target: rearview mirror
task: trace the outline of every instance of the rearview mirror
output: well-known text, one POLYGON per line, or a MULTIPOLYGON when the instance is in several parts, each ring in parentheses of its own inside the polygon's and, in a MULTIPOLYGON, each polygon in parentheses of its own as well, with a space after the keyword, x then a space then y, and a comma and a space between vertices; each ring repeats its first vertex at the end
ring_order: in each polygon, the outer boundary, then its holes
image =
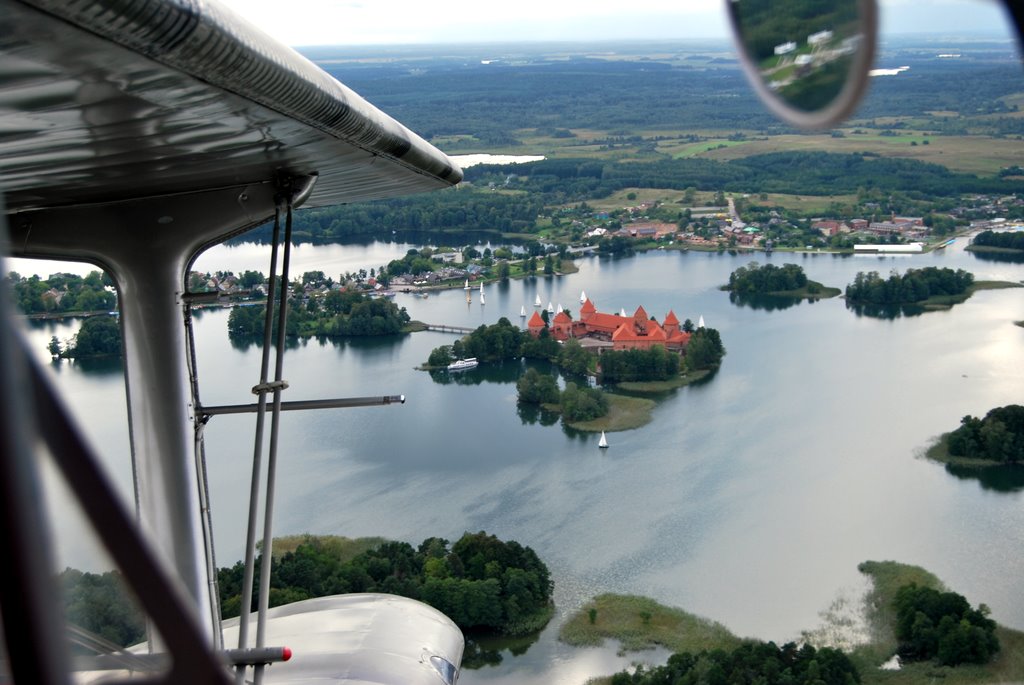
POLYGON ((864 93, 875 50, 877 31, 877 9, 875 0, 725 0, 741 62, 751 84, 770 109, 784 120, 801 128, 818 129, 833 126, 851 113, 864 93))

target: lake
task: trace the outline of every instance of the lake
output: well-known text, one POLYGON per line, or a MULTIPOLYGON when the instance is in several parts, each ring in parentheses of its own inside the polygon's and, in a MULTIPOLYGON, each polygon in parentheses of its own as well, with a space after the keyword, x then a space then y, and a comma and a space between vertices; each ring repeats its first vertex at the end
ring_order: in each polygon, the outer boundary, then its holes
MULTIPOLYGON (((287 400, 390 394, 407 395, 403 406, 283 414, 275 532, 383 536, 417 543, 432 535, 455 539, 465 531, 484 531, 533 547, 552 569, 558 616, 524 655, 504 651, 501 665, 465 671, 460 683, 578 683, 628 664, 612 648, 576 650, 556 642, 557 625, 591 596, 607 591, 643 594, 721 622, 737 634, 785 642, 820 624, 819 614, 838 596, 863 591, 856 564, 867 559, 891 559, 924 566, 973 603, 986 602, 999 622, 1024 629, 1023 483, 1018 473, 981 480, 920 458, 932 438, 957 426, 961 417, 1020 401, 1024 378, 1024 330, 1012 323, 1024 318, 1024 289, 983 291, 950 310, 888 319, 857 315, 840 298, 777 309, 736 305, 719 289, 733 269, 752 260, 801 264, 811 279, 842 288, 859 272, 935 265, 968 269, 979 279, 1023 280, 1024 264, 977 258, 960 238, 947 250, 915 256, 746 255, 661 251, 615 260, 594 257, 581 261, 579 274, 488 285, 485 305, 457 290, 395 297, 415 320, 473 327, 507 317, 516 324, 537 295, 578 313, 581 289, 605 312, 643 308, 661 321, 668 311, 718 329, 729 354, 712 381, 665 394, 645 428, 609 434, 610 449, 598 450, 598 436, 531 422, 517 412, 514 382, 520 365, 483 365, 454 377, 415 371, 433 348, 455 337, 430 331, 389 340, 305 341, 286 353, 287 400)), ((218 416, 205 429, 218 565, 230 565, 242 557, 254 418, 218 416)), ((131 480, 119 369, 60 364, 52 368, 91 439, 100 446, 123 492, 130 496, 131 480)), ((227 310, 205 310, 196 321, 199 375, 205 405, 248 402, 259 371, 259 349, 233 347, 226 334, 227 310)), ((405 253, 405 244, 380 243, 369 246, 308 246, 308 265, 348 250, 345 263, 367 268, 405 253)), ((63 563, 96 565, 72 527, 62 529, 63 563)), ((48 337, 72 335, 76 322, 45 322, 34 326, 31 336, 43 360, 48 337)), ((265 269, 265 257, 253 264, 205 268, 265 269)))

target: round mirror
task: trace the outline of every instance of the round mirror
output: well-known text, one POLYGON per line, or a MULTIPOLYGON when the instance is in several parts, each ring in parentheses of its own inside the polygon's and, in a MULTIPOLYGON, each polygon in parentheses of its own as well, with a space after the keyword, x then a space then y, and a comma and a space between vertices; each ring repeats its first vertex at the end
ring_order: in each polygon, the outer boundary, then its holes
POLYGON ((771 110, 788 122, 804 128, 823 128, 833 126, 851 113, 865 90, 874 54, 877 30, 877 12, 875 0, 725 0, 741 60, 748 77, 755 89, 771 110))

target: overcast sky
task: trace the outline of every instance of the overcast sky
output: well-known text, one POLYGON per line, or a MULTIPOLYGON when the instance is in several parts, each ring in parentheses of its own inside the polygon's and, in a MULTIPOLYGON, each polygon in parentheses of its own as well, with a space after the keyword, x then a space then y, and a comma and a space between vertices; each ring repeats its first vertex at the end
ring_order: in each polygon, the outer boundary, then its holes
MULTIPOLYGON (((721 0, 567 0, 449 0, 444 3, 419 0, 222 0, 225 4, 283 42, 293 46, 336 44, 341 45, 555 40, 656 39, 724 37, 728 34, 721 0)), ((1008 23, 996 0, 881 0, 882 33, 929 32, 996 31, 1009 36, 1008 23)))

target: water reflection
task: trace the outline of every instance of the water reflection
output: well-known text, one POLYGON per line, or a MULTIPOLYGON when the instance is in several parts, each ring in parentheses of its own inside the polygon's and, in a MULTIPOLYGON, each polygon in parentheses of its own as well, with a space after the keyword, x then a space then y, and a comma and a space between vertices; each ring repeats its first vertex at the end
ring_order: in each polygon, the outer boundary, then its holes
POLYGON ((524 425, 532 425, 551 426, 557 423, 560 418, 560 414, 543 408, 539 405, 528 403, 517 402, 517 414, 524 425))
POLYGON ((742 307, 748 307, 755 310, 771 311, 784 310, 798 305, 802 302, 802 298, 756 294, 747 294, 730 291, 729 295, 729 299, 732 304, 742 307))
POLYGON ((888 320, 893 320, 903 317, 914 317, 919 316, 929 310, 920 305, 909 304, 899 305, 887 305, 855 303, 846 300, 846 308, 855 313, 857 317, 867 317, 888 320))
POLYGON ((512 361, 490 362, 482 363, 474 368, 462 371, 452 372, 442 369, 428 371, 433 382, 443 385, 479 385, 483 383, 515 383, 526 367, 517 360, 512 361))
POLYGON ((1024 252, 998 252, 976 251, 970 251, 970 254, 974 256, 977 260, 996 262, 1018 264, 1024 264, 1024 252))
POLYGON ((1003 493, 1013 493, 1024 489, 1024 465, 1014 464, 1007 464, 983 467, 973 467, 950 464, 946 464, 946 472, 961 480, 977 480, 982 489, 1003 493))
POLYGON ((539 639, 541 631, 526 636, 512 637, 467 634, 465 649, 462 662, 463 669, 477 670, 486 667, 499 666, 503 660, 503 652, 507 650, 511 656, 520 656, 526 653, 539 639))
MULTIPOLYGON (((120 356, 106 356, 104 357, 86 358, 75 360, 74 365, 76 369, 81 371, 83 375, 101 377, 106 376, 119 375, 123 373, 123 364, 120 356)), ((58 361, 57 365, 61 365, 58 361)))

